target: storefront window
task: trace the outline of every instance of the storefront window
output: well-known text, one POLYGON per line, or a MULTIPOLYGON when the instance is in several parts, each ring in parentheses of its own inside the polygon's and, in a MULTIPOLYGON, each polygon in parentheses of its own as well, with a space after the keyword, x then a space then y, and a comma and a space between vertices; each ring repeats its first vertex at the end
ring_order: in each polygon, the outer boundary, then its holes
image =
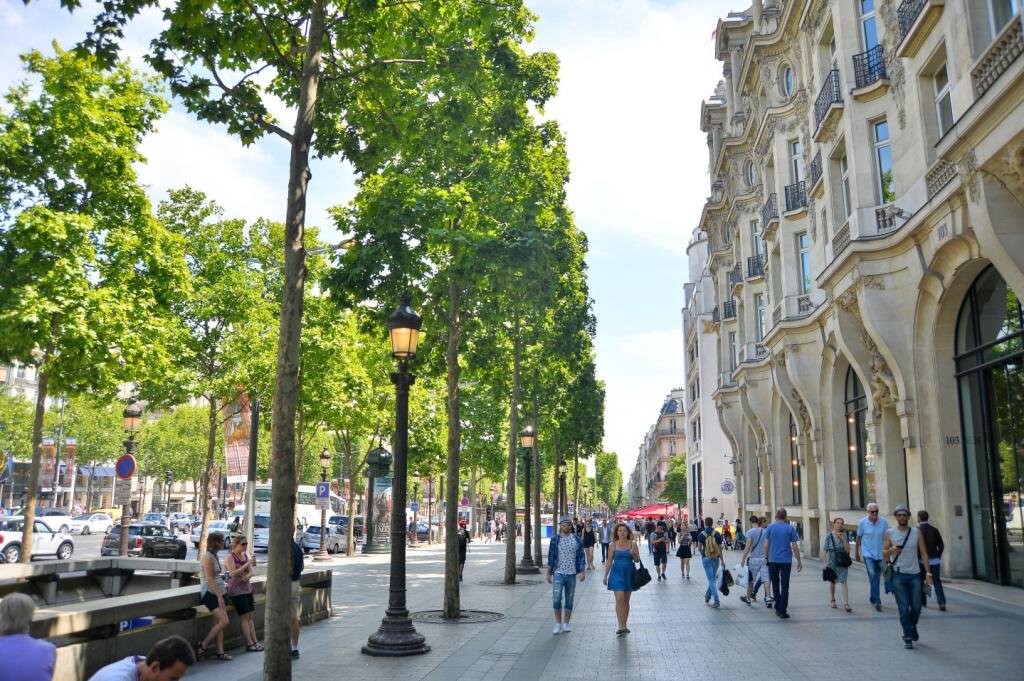
POLYGON ((791 499, 792 505, 797 506, 802 503, 802 497, 801 486, 802 482, 799 456, 798 433, 795 422, 791 414, 789 414, 790 457, 791 485, 792 490, 791 499))
POLYGON ((846 381, 846 423, 850 488, 850 508, 864 508, 869 503, 876 501, 876 486, 875 463, 867 428, 867 401, 865 391, 855 371, 850 367, 847 372, 846 381))

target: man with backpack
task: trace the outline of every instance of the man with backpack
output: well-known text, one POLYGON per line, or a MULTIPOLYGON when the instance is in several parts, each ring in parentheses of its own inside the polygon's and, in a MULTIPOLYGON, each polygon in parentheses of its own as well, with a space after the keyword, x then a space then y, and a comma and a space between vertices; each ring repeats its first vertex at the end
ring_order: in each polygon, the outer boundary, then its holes
POLYGON ((716 576, 723 557, 723 539, 720 533, 714 531, 714 519, 709 517, 705 519, 705 529, 698 534, 698 543, 702 558, 702 562, 708 582, 708 586, 705 595, 705 602, 709 607, 720 608, 720 602, 716 584, 716 576), (714 603, 709 602, 713 599, 714 603))

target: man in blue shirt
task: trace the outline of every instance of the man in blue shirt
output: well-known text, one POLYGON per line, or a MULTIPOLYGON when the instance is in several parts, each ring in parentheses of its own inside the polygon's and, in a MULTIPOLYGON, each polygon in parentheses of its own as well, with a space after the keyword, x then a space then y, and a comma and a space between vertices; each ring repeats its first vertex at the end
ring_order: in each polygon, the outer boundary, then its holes
POLYGON ((870 502, 867 506, 867 515, 859 521, 856 534, 856 560, 863 560, 868 575, 870 588, 870 601, 878 612, 882 611, 879 582, 883 563, 883 541, 888 529, 887 519, 880 517, 878 504, 870 502))
POLYGON ((792 525, 787 522, 787 510, 781 507, 776 510, 775 521, 767 529, 764 540, 764 549, 769 569, 770 578, 775 599, 775 612, 780 619, 789 619, 787 611, 790 577, 793 559, 796 559, 798 572, 802 570, 802 561, 798 545, 799 537, 792 525))

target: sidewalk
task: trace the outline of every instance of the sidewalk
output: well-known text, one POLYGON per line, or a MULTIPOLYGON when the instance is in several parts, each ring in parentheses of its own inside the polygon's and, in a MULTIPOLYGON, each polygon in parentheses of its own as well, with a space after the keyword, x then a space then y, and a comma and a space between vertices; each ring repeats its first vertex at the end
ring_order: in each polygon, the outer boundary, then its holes
MULTIPOLYGON (((362 656, 360 648, 379 625, 387 600, 388 556, 367 556, 335 567, 334 617, 303 629, 300 644, 302 655, 293 668, 293 679, 440 681, 559 681, 605 679, 630 681, 755 679, 759 681, 830 681, 881 678, 903 681, 950 681, 1021 678, 1021 662, 1015 654, 1024 625, 1024 609, 948 588, 949 611, 941 614, 934 605, 923 612, 920 625, 921 639, 914 651, 903 650, 895 602, 885 595, 883 614, 868 608, 866 579, 857 571, 850 572, 852 614, 830 609, 819 563, 806 560, 804 572, 793 574, 789 621, 779 620, 759 602, 751 607, 741 603, 736 592, 724 598, 720 611, 704 607, 705 578, 696 564, 690 582, 680 581, 678 559, 670 558, 668 582, 654 581, 632 597, 629 636, 616 638, 613 596, 601 583, 603 565, 599 564, 576 589, 573 633, 551 636, 550 588, 541 575, 528 577, 542 582, 531 586, 504 587, 482 586, 477 582, 502 579, 505 544, 472 544, 463 584, 462 607, 505 613, 503 620, 484 624, 416 624, 433 649, 427 655, 393 659, 362 656)), ((408 598, 410 611, 440 609, 443 573, 441 547, 422 545, 408 554, 408 598)), ((262 654, 236 650, 233 662, 203 661, 185 678, 207 681, 256 681, 262 678, 262 654)), ((727 563, 738 563, 739 553, 727 552, 727 563)), ((646 566, 654 573, 644 546, 640 548, 646 566)))

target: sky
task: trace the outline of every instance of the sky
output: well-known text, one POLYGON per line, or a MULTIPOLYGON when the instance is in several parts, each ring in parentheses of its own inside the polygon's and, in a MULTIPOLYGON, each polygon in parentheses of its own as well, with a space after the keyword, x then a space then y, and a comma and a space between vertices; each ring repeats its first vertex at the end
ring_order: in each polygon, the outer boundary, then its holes
MULTIPOLYGON (((542 114, 558 121, 566 136, 572 175, 568 189, 569 204, 589 242, 589 285, 597 319, 597 375, 606 382, 605 449, 616 452, 627 480, 646 431, 655 421, 667 392, 684 384, 681 312, 687 269, 685 248, 708 192, 706 138, 699 128, 700 106, 721 78, 721 65, 713 59, 713 33, 718 19, 746 4, 724 0, 526 0, 537 17, 535 38, 525 49, 556 52, 561 62, 559 93, 542 114)), ((245 148, 223 128, 195 120, 177 103, 145 140, 141 149, 148 162, 138 172, 155 203, 165 197, 167 190, 186 183, 216 198, 229 217, 284 219, 288 153, 284 141, 269 137, 245 148)), ((5 91, 22 76, 18 55, 34 48, 47 53, 54 38, 67 48, 85 35, 94 5, 87 0, 75 15, 60 9, 56 0, 0 0, 0 89, 5 91)), ((352 169, 337 160, 313 161, 309 200, 309 225, 329 225, 327 209, 354 197, 352 169)), ((157 11, 149 11, 128 32, 123 52, 141 69, 144 48, 160 22, 157 11)), ((329 242, 334 234, 328 228, 322 233, 329 242)), ((282 112, 279 118, 290 123, 293 117, 282 112)))

